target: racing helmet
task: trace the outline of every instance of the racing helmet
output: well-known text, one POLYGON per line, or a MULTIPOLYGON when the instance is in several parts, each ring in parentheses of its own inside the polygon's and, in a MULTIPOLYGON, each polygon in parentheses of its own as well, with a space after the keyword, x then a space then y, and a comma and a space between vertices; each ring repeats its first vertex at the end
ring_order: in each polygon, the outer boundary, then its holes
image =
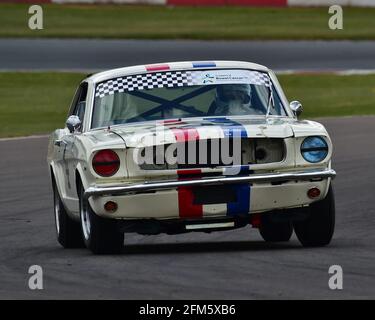
POLYGON ((248 113, 251 106, 251 86, 248 84, 225 84, 221 85, 218 85, 216 89, 216 94, 215 99, 216 105, 216 109, 215 113, 218 114, 226 113, 227 114, 237 114, 248 113))

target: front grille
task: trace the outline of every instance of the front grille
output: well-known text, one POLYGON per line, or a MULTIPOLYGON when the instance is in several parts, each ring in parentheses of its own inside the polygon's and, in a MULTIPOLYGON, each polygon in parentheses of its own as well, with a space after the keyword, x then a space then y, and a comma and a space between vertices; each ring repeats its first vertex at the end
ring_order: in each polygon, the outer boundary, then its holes
POLYGON ((140 168, 144 170, 186 169, 203 168, 211 168, 235 165, 241 164, 242 165, 263 164, 281 162, 285 156, 285 145, 283 139, 277 138, 242 138, 236 141, 232 138, 225 138, 223 139, 213 139, 184 142, 182 145, 178 143, 172 146, 168 145, 144 148, 140 153, 144 156, 148 152, 153 158, 148 157, 147 163, 141 164, 140 168), (165 159, 173 159, 178 161, 169 161, 165 159))

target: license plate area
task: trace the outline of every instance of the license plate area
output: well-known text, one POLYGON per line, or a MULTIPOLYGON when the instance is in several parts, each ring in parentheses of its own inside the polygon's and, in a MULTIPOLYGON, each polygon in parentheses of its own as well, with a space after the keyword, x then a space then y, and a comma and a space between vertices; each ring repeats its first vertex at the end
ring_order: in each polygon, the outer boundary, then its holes
POLYGON ((193 189, 193 204, 198 205, 209 204, 213 204, 230 203, 237 202, 237 194, 234 188, 229 187, 231 186, 218 185, 216 186, 197 187, 193 189))

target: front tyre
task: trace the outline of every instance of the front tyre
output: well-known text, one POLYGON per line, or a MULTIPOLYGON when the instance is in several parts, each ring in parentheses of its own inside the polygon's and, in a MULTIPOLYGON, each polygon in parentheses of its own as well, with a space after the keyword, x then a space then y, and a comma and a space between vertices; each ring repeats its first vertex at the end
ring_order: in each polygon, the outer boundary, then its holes
POLYGON ((309 206, 310 214, 306 220, 294 222, 294 227, 297 237, 304 247, 310 247, 324 246, 330 243, 334 232, 335 222, 335 207, 334 194, 332 186, 331 184, 329 190, 325 199, 314 203, 309 206))
POLYGON ((79 223, 78 223, 68 216, 60 197, 54 178, 52 182, 54 201, 54 212, 56 231, 57 239, 60 244, 65 248, 81 248, 85 247, 82 237, 81 230, 79 223))
POLYGON ((107 254, 120 253, 122 250, 124 242, 124 234, 118 231, 115 220, 102 218, 95 214, 88 201, 84 201, 83 197, 84 191, 81 185, 80 190, 79 205, 81 224, 82 234, 86 247, 91 250, 95 254, 107 254))
POLYGON ((263 239, 267 242, 284 242, 289 241, 291 237, 293 232, 293 228, 292 223, 288 221, 278 222, 274 222, 267 219, 266 221, 262 222, 261 227, 260 225, 259 231, 263 239))

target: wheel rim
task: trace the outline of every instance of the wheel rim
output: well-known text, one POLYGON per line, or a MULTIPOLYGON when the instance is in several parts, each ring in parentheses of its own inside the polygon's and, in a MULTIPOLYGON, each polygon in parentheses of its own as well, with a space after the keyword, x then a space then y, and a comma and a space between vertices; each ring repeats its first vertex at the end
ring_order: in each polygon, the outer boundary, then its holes
POLYGON ((80 201, 81 203, 80 207, 81 213, 81 222, 83 233, 84 236, 86 240, 88 240, 90 236, 91 230, 91 223, 89 214, 86 206, 83 203, 82 198, 82 196, 80 201))
POLYGON ((54 206, 55 220, 55 224, 57 235, 61 234, 60 233, 60 201, 59 197, 57 193, 58 192, 55 188, 54 193, 54 206))

